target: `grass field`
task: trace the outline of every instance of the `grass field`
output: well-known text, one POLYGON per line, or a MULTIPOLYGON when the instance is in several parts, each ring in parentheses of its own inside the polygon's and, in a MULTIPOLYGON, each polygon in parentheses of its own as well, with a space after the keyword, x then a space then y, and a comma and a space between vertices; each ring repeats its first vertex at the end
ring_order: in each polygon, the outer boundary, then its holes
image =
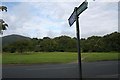
MULTIPOLYGON (((11 53, 3 53, 2 58, 2 63, 5 64, 38 64, 53 63, 64 63, 77 62, 78 57, 77 54, 78 53, 70 52, 32 52, 30 53, 25 54, 11 53)), ((118 53, 82 53, 82 61, 86 62, 99 61, 114 60, 118 60, 118 53)))
POLYGON ((120 61, 120 57, 118 57, 118 55, 119 53, 112 52, 108 53, 103 52, 105 53, 99 53, 95 52, 97 53, 85 53, 81 55, 85 58, 83 60, 84 62, 88 62, 101 61, 109 61, 118 60, 119 59, 120 61))

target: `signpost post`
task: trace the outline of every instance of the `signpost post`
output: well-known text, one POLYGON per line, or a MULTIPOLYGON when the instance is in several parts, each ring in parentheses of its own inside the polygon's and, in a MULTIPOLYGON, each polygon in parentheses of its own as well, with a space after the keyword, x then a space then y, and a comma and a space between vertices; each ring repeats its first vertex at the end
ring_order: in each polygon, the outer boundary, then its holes
POLYGON ((77 45, 78 43, 77 49, 78 47, 78 60, 79 70, 80 76, 80 80, 82 80, 82 71, 81 58, 81 52, 80 43, 80 39, 79 26, 79 17, 78 16, 84 11, 88 8, 88 2, 85 0, 79 7, 75 7, 75 8, 72 14, 68 20, 69 22, 69 24, 71 27, 76 20, 76 29, 77 33, 76 31, 77 37, 77 43, 78 41, 77 45))

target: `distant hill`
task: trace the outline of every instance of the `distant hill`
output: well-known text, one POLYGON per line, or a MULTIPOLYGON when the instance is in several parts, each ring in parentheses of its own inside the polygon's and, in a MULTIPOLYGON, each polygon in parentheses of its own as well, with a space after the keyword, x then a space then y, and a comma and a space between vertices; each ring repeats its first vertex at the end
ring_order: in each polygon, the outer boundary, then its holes
POLYGON ((2 46, 4 46, 17 41, 20 40, 30 40, 31 38, 19 35, 13 34, 14 35, 10 35, 2 37, 2 46))

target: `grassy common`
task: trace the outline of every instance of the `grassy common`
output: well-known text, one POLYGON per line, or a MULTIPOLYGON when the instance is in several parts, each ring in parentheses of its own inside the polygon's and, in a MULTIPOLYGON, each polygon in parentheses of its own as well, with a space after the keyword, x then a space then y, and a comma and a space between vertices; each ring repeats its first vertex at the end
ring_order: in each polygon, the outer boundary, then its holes
POLYGON ((119 53, 112 52, 108 53, 104 52, 100 53, 95 52, 97 53, 85 53, 81 55, 85 58, 83 60, 84 62, 88 62, 101 61, 109 61, 118 60, 119 59, 120 61, 120 57, 118 57, 118 55, 119 53))
MULTIPOLYGON (((16 53, 3 53, 2 58, 2 63, 5 64, 43 64, 48 63, 46 64, 50 63, 48 64, 59 63, 64 63, 77 62, 78 57, 77 53, 73 52, 33 52, 24 54, 16 53)), ((85 62, 101 61, 112 60, 118 60, 118 54, 120 53, 114 53, 116 52, 110 53, 99 53, 95 52, 97 53, 82 53, 82 61, 85 62)))

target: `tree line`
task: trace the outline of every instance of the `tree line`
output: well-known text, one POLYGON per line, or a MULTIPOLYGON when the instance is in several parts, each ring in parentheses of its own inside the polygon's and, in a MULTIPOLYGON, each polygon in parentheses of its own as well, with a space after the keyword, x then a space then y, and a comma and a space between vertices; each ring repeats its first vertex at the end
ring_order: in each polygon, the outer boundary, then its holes
MULTIPOLYGON (((35 52, 77 52, 77 38, 72 38, 68 36, 60 36, 58 37, 53 38, 47 37, 42 38, 44 39, 33 38, 29 40, 19 40, 7 45, 3 47, 3 52, 12 52, 10 53, 19 52, 21 53, 26 52, 32 52, 30 51, 35 52)), ((104 36, 93 36, 86 38, 88 39, 83 38, 80 40, 81 52, 112 52, 110 51, 120 52, 120 33, 118 32, 113 32, 115 33, 108 34, 104 36)))

